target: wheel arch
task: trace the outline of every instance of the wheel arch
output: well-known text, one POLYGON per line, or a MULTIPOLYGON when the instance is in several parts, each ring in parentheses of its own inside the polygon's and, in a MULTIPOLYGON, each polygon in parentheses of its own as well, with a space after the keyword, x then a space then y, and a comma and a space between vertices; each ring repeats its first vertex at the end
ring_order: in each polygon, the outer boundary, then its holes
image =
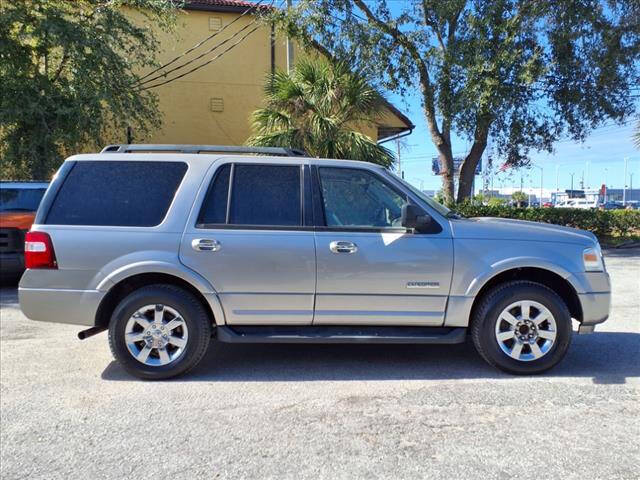
MULTIPOLYGON (((201 284, 195 284, 178 275, 161 271, 148 272, 132 273, 127 276, 120 276, 116 282, 110 281, 108 291, 99 304, 95 317, 95 325, 107 327, 110 321, 112 313, 120 301, 132 292, 145 286, 157 284, 171 284, 192 293, 202 305, 211 319, 212 324, 224 324, 224 314, 217 295, 212 291, 201 291, 201 284)), ((103 288, 108 284, 102 281, 103 288)))
POLYGON ((525 266, 506 269, 496 273, 485 281, 478 289, 473 302, 470 313, 469 321, 474 318, 475 310, 477 309, 483 298, 488 292, 498 285, 512 281, 523 280, 541 284, 551 289, 560 296, 567 306, 572 317, 582 323, 583 313, 580 301, 576 290, 569 280, 558 273, 546 268, 525 266))

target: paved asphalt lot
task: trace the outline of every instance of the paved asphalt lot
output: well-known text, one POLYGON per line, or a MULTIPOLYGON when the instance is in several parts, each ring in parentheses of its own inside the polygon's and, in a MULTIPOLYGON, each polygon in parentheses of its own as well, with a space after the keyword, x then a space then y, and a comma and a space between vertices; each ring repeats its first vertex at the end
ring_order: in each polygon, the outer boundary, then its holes
POLYGON ((1 396, 0 475, 1 479, 242 478, 310 478, 581 479, 640 479, 640 250, 610 252, 606 259, 614 284, 612 318, 593 335, 576 336, 564 363, 540 377, 514 377, 497 372, 483 363, 470 344, 454 346, 245 346, 213 344, 204 362, 190 376, 169 382, 143 382, 128 376, 111 358, 105 333, 81 342, 75 338, 78 327, 31 322, 20 313, 15 289, 3 288, 0 330, 0 392, 1 396))

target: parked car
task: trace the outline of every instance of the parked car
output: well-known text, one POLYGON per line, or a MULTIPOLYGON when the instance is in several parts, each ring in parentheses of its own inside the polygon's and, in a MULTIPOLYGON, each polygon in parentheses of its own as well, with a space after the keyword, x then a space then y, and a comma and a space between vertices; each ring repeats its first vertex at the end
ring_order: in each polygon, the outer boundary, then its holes
POLYGON ((548 201, 546 203, 545 201, 542 205, 543 208, 553 208, 554 206, 554 204, 552 202, 548 201))
POLYGON ((24 182, 2 181, 0 185, 0 277, 4 280, 16 279, 24 270, 24 237, 33 222, 37 208, 48 186, 47 182, 24 182))
POLYGON ((370 163, 310 158, 288 149, 230 147, 129 145, 107 147, 102 153, 73 156, 66 160, 46 193, 26 242, 26 270, 19 285, 20 306, 29 319, 89 326, 79 334, 81 339, 107 329, 112 353, 127 371, 144 379, 162 379, 185 373, 200 362, 213 336, 222 342, 253 343, 462 343, 469 335, 481 356, 490 364, 513 374, 538 374, 556 365, 566 354, 572 335, 572 317, 580 323, 579 333, 589 333, 609 316, 610 284, 597 238, 589 232, 547 224, 496 218, 464 219, 383 168, 370 163))

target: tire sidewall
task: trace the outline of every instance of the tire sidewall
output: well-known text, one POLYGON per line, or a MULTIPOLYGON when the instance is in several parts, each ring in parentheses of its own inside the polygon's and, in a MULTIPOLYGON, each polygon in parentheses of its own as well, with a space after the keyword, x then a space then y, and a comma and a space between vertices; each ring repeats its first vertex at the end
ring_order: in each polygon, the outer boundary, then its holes
POLYGON ((541 373, 553 367, 563 358, 570 344, 572 335, 572 325, 569 311, 560 297, 548 288, 532 284, 515 286, 501 290, 492 298, 483 316, 478 320, 482 323, 478 333, 478 340, 481 344, 483 351, 493 364, 506 371, 519 374, 530 374, 541 373), (532 300, 545 306, 553 315, 556 325, 557 332, 555 341, 550 350, 542 357, 536 360, 528 361, 519 361, 512 358, 502 351, 495 335, 495 328, 498 317, 506 307, 521 300, 532 300))
POLYGON ((145 287, 128 295, 118 305, 112 315, 109 328, 109 338, 113 354, 120 364, 130 373, 141 378, 152 379, 166 378, 178 375, 191 368, 199 359, 203 337, 207 343, 211 334, 210 329, 202 328, 207 325, 202 320, 203 311, 188 292, 160 287, 145 287), (125 333, 126 325, 131 316, 139 309, 149 304, 163 304, 176 310, 185 321, 188 332, 187 344, 179 358, 170 364, 158 366, 149 366, 138 361, 128 350, 125 339, 125 333))

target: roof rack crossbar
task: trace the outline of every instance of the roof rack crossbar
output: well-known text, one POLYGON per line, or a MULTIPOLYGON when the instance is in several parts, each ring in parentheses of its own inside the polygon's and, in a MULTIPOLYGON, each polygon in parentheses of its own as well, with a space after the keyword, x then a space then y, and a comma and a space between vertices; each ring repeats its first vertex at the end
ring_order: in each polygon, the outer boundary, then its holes
POLYGON ((117 145, 107 145, 100 153, 121 153, 144 152, 171 152, 190 153, 215 152, 213 153, 256 154, 296 157, 304 156, 308 156, 304 150, 291 148, 275 147, 257 147, 239 146, 217 145, 191 145, 169 144, 121 144, 117 145))

